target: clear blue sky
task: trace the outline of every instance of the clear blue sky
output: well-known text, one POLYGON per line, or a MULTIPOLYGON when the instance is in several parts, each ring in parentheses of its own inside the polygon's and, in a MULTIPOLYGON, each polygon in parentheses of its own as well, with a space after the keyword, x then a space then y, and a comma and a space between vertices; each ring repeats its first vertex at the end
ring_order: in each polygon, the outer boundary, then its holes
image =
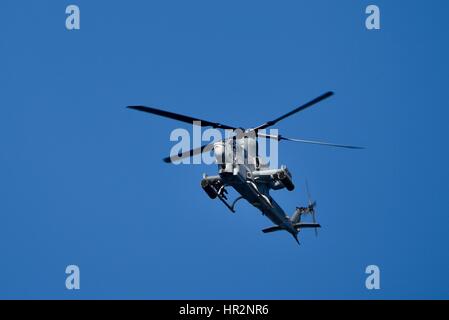
POLYGON ((73 1, 81 8, 81 30, 69 32, 65 28, 65 9, 70 1, 0 1, 0 298, 363 298, 449 298, 449 259, 448 144, 449 22, 447 1, 185 1, 73 1), (273 195, 289 214, 306 200, 302 187, 306 176, 318 205, 318 217, 323 227, 317 240, 311 230, 301 234, 301 248, 286 233, 263 235, 260 230, 272 224, 249 205, 241 203, 237 215, 231 215, 219 201, 211 201, 198 185, 203 172, 214 174, 215 166, 169 166, 161 161, 173 144, 168 140, 171 129, 189 126, 124 109, 126 105, 141 104, 157 106, 203 118, 245 127, 262 123, 330 89, 337 95, 320 105, 283 122, 278 128, 284 135, 368 146, 363 152, 285 143, 281 147, 281 163, 289 165, 298 186, 295 192, 279 191, 273 195), (382 30, 369 32, 364 27, 366 5, 374 3, 381 7, 382 30), (65 289, 65 267, 71 263, 81 266, 81 291, 70 292, 65 289), (381 269, 381 290, 373 292, 365 290, 365 266, 376 263, 381 269))

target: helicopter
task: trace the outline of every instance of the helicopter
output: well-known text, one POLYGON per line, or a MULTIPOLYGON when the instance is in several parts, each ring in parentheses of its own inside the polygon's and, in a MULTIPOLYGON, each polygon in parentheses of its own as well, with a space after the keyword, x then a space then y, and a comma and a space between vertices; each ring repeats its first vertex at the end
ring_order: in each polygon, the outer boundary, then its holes
POLYGON ((283 120, 293 115, 303 111, 334 95, 333 91, 329 91, 279 117, 252 128, 246 129, 200 119, 146 106, 128 106, 127 108, 195 125, 217 129, 232 130, 234 134, 222 140, 209 143, 194 149, 164 158, 164 162, 171 163, 200 154, 207 152, 213 152, 218 166, 218 175, 214 176, 203 175, 200 186, 211 199, 218 199, 234 214, 237 202, 244 199, 256 208, 275 225, 261 231, 266 234, 281 231, 285 231, 291 234, 299 245, 298 233, 303 229, 315 229, 315 235, 321 226, 316 220, 316 201, 312 201, 306 180, 306 190, 308 198, 308 205, 301 207, 297 207, 291 217, 287 215, 270 194, 270 190, 277 190, 286 189, 292 192, 295 188, 291 173, 285 165, 278 168, 270 168, 264 160, 259 155, 259 139, 273 139, 279 141, 287 141, 350 149, 363 149, 363 147, 300 139, 289 138, 281 135, 266 134, 265 129, 276 125, 283 120), (233 201, 229 202, 227 187, 235 189, 240 196, 233 201), (302 217, 307 215, 311 216, 312 222, 304 222, 302 217))

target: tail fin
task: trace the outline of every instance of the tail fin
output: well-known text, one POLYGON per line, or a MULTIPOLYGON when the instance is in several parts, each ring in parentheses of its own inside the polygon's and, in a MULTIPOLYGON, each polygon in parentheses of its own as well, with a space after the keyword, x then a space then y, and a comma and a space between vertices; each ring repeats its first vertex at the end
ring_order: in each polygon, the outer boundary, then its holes
POLYGON ((287 231, 292 234, 293 237, 298 244, 299 246, 300 244, 298 237, 298 231, 294 232, 285 229, 285 228, 278 226, 274 226, 263 230, 261 231, 264 233, 270 233, 280 231, 287 231))
POLYGON ((271 233, 279 231, 285 230, 285 229, 279 226, 275 226, 273 227, 272 227, 262 230, 263 233, 271 233))
POLYGON ((295 223, 294 225, 295 229, 300 230, 300 229, 315 228, 321 228, 321 225, 317 223, 295 223))
MULTIPOLYGON (((322 228, 321 227, 321 225, 317 223, 294 223, 293 225, 295 229, 299 231, 301 229, 322 228)), ((271 233, 284 230, 288 231, 284 228, 279 226, 275 226, 262 230, 263 233, 271 233)))
POLYGON ((298 232, 294 233, 292 233, 292 235, 294 239, 297 243, 299 245, 301 245, 298 238, 298 232))

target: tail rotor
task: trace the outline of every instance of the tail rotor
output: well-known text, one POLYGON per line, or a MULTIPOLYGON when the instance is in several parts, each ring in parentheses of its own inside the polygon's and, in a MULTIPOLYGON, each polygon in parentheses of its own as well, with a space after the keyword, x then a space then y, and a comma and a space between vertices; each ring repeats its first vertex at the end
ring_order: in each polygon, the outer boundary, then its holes
MULTIPOLYGON (((316 213, 315 209, 317 204, 315 200, 314 202, 311 197, 310 191, 307 179, 305 181, 307 197, 308 197, 308 213, 310 213, 311 214, 313 223, 316 224, 316 213)), ((318 229, 316 228, 314 228, 316 237, 318 236, 318 229)))

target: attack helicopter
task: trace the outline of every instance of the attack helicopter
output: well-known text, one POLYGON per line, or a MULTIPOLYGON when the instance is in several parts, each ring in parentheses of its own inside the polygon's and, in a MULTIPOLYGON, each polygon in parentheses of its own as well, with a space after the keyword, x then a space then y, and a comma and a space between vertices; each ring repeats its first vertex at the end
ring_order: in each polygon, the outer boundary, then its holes
POLYGON ((350 149, 363 149, 362 147, 309 140, 289 138, 282 135, 273 135, 265 133, 265 129, 272 127, 288 117, 303 111, 334 95, 331 90, 279 117, 249 129, 240 128, 216 122, 209 121, 147 106, 128 106, 127 108, 195 125, 217 129, 230 130, 234 132, 230 137, 204 145, 188 151, 171 155, 163 159, 167 164, 207 152, 214 152, 219 173, 215 176, 204 175, 200 186, 211 199, 218 199, 234 214, 237 202, 244 199, 259 210, 275 225, 261 231, 265 234, 279 231, 285 231, 291 234, 299 245, 298 233, 303 229, 314 229, 316 234, 321 225, 316 221, 316 202, 312 201, 307 182, 306 187, 308 202, 307 206, 297 207, 291 216, 287 215, 270 194, 270 190, 278 190, 285 189, 292 192, 295 188, 290 170, 285 166, 273 169, 259 156, 259 139, 273 139, 279 141, 287 141, 350 149), (228 199, 227 187, 233 188, 241 195, 231 202, 228 199), (302 217, 308 215, 312 217, 312 222, 304 222, 302 217))

